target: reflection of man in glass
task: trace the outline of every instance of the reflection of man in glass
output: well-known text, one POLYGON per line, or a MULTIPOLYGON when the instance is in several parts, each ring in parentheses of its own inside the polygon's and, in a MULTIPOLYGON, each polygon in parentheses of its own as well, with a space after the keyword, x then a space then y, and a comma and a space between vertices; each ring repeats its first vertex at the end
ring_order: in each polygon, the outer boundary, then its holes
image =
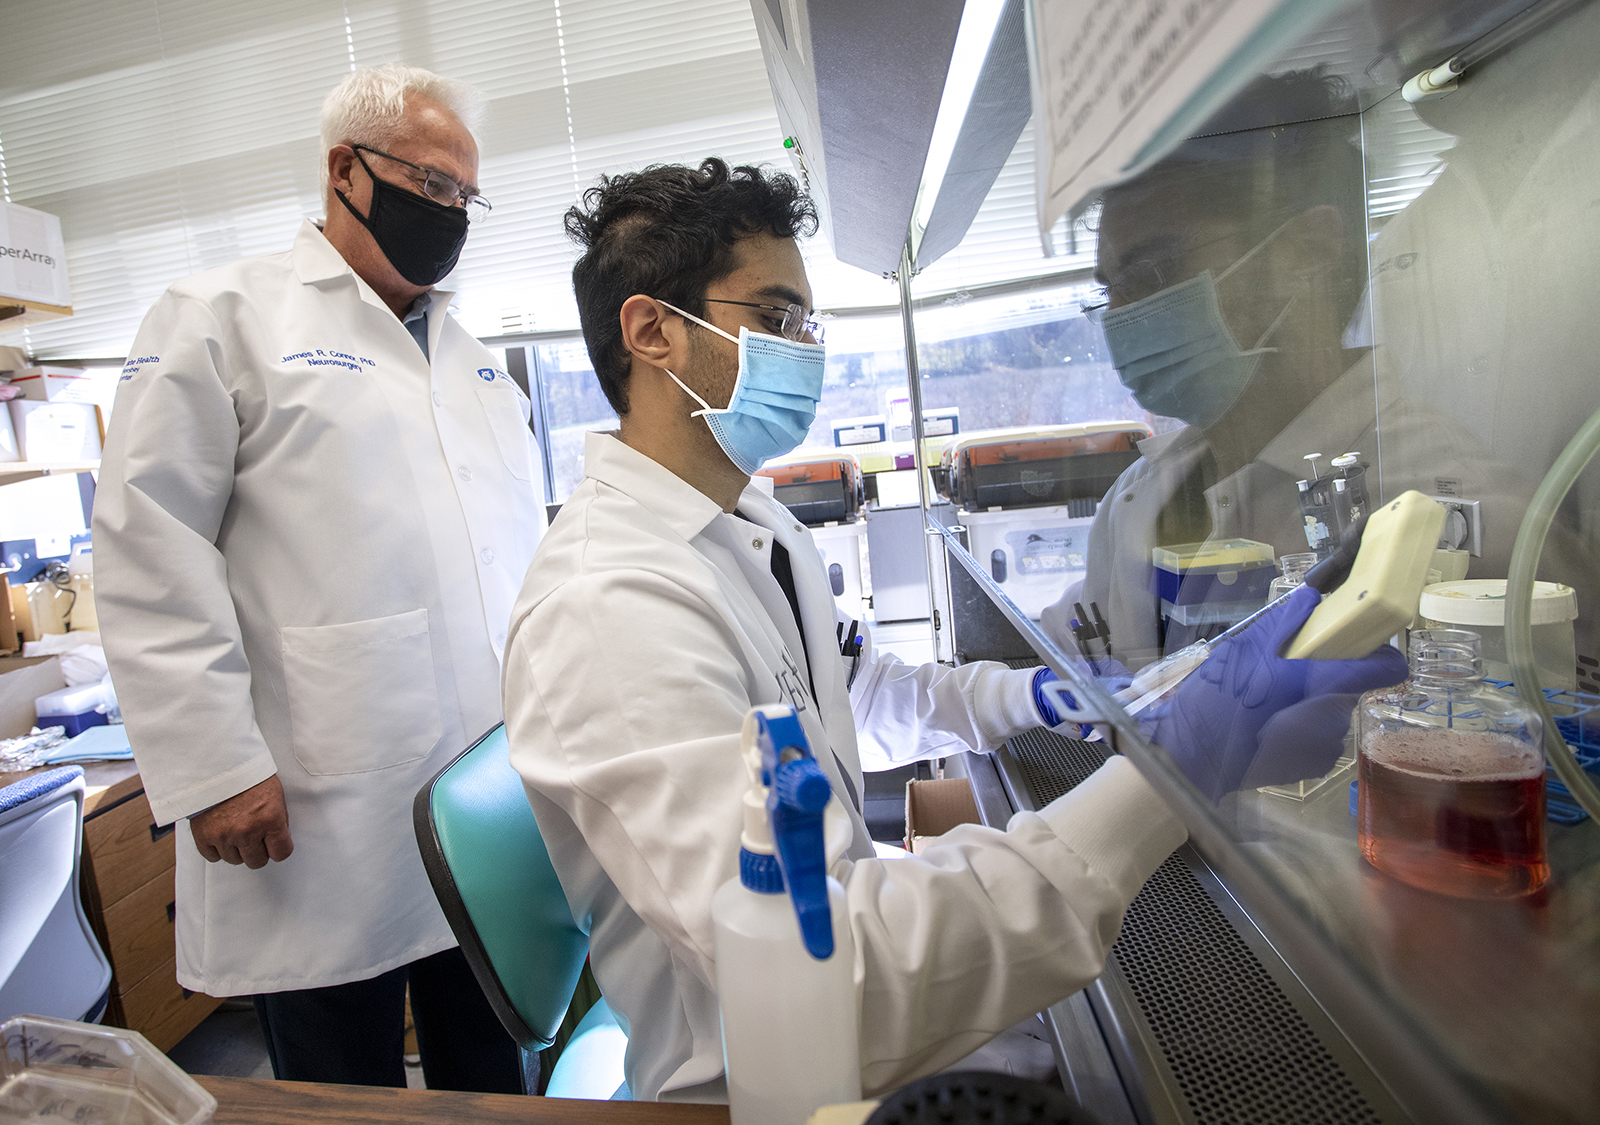
POLYGON ((1139 179, 1106 193, 1100 221, 1097 278, 1106 290, 1106 304, 1097 312, 1120 377, 1147 410, 1185 421, 1185 427, 1141 443, 1141 460, 1124 473, 1097 512, 1085 582, 1044 614, 1045 627, 1064 640, 1072 602, 1097 602, 1108 620, 1117 654, 1134 667, 1187 643, 1209 627, 1163 622, 1151 583, 1151 548, 1237 537, 1265 542, 1278 554, 1307 550, 1294 482, 1308 475, 1304 455, 1376 454, 1372 369, 1342 343, 1365 283, 1363 176, 1355 116, 1329 118, 1342 108, 1339 80, 1304 71, 1268 80, 1275 106, 1293 105, 1305 123, 1192 140, 1139 179))
MULTIPOLYGON (((1303 122, 1192 139, 1147 173, 1105 194, 1100 224, 1097 271, 1108 298, 1099 316, 1118 375, 1148 409, 1186 422, 1182 429, 1141 442, 1141 458, 1121 476, 1097 511, 1084 580, 1043 613, 1041 624, 1060 642, 1069 645, 1073 603, 1100 605, 1117 655, 1132 668, 1225 628, 1229 620, 1183 625, 1165 618, 1152 584, 1153 548, 1241 537, 1271 546, 1275 556, 1308 550, 1295 482, 1313 475, 1306 456, 1320 454, 1323 472, 1332 458, 1355 451, 1372 466, 1367 488, 1374 504, 1410 489, 1480 500, 1484 534, 1481 555, 1470 560, 1472 578, 1505 578, 1516 530, 1536 481, 1524 466, 1490 460, 1478 435, 1399 380, 1375 378, 1362 295, 1367 280, 1365 178, 1353 106, 1342 106, 1339 82, 1308 71, 1264 79, 1235 104, 1270 104, 1303 122)), ((1581 554, 1559 525, 1546 546, 1539 577, 1571 583, 1582 579, 1581 554)))

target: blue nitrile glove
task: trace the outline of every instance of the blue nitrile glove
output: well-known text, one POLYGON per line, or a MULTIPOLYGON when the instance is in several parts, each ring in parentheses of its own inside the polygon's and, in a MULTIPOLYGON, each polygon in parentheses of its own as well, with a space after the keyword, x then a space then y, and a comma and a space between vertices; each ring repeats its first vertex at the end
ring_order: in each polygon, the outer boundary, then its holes
POLYGON ((1213 800, 1241 788, 1283 783, 1323 775, 1339 757, 1358 693, 1400 682, 1408 673, 1407 661, 1394 647, 1385 645, 1363 658, 1350 660, 1289 660, 1278 655, 1311 614, 1322 597, 1313 587, 1304 586, 1239 635, 1220 642, 1201 666, 1183 682, 1156 721, 1153 739, 1167 750, 1191 782, 1213 800))
MULTIPOLYGON (((1053 729, 1059 727, 1063 722, 1043 689, 1045 685, 1060 678, 1048 667, 1040 667, 1034 675, 1032 682, 1033 701, 1044 725, 1053 729)), ((1131 673, 1117 661, 1102 657, 1095 665, 1106 674, 1098 678, 1107 691, 1113 694, 1131 683, 1131 673)), ((1081 737, 1088 738, 1093 732, 1093 725, 1081 722, 1078 726, 1081 737)), ((1074 707, 1079 706, 1076 698, 1069 693, 1068 698, 1074 707)))

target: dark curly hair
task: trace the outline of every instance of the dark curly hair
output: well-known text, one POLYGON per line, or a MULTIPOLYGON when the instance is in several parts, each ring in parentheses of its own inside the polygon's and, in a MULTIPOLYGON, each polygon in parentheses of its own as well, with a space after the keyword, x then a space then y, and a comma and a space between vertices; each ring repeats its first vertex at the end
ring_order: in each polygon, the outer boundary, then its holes
POLYGON ((723 160, 710 156, 695 169, 684 165, 654 165, 641 171, 602 177, 564 217, 565 232, 584 250, 573 268, 573 283, 587 350, 605 396, 620 416, 628 412, 627 380, 630 360, 620 327, 620 308, 631 296, 644 293, 703 317, 705 289, 735 270, 734 247, 738 239, 764 233, 780 238, 814 235, 819 224, 815 207, 792 177, 750 166, 729 167, 723 160))

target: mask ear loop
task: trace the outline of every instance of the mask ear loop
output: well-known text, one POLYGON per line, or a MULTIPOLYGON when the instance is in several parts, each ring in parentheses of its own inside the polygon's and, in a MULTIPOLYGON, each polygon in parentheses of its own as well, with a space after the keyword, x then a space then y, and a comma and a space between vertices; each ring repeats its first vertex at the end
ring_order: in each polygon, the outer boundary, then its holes
POLYGON ((665 371, 684 392, 701 405, 703 409, 691 412, 690 418, 700 417, 712 413, 719 413, 724 412, 710 407, 706 400, 690 388, 669 369, 664 368, 660 369, 665 371))
MULTIPOLYGON (((1299 217, 1295 216, 1286 221, 1215 277, 1213 285, 1219 285, 1227 277, 1247 262, 1299 217)), ((1241 353, 1246 356, 1250 355, 1274 353, 1280 349, 1263 347, 1264 342, 1276 332, 1298 299, 1298 293, 1292 297, 1275 319, 1261 335, 1252 348, 1241 353)))
MULTIPOLYGON (((708 414, 725 414, 733 403, 733 399, 720 410, 693 392, 683 380, 674 375, 669 367, 660 369, 667 372, 667 377, 678 384, 683 393, 701 405, 701 410, 690 411, 690 418, 703 418, 708 414)), ((704 328, 708 328, 721 336, 725 336, 736 344, 740 341, 736 336, 731 336, 716 325, 705 322, 691 312, 685 312, 670 301, 656 300, 687 320, 691 320, 704 328)), ((734 392, 738 392, 738 387, 734 387, 734 392)))
MULTIPOLYGON (((661 367, 684 392, 701 405, 701 410, 691 412, 690 417, 694 418, 716 413, 726 413, 731 407, 732 399, 728 408, 712 408, 706 400, 687 386, 674 372, 661 367)), ((740 340, 720 328, 663 300, 657 299, 660 304, 683 317, 719 334, 737 345, 740 340)))

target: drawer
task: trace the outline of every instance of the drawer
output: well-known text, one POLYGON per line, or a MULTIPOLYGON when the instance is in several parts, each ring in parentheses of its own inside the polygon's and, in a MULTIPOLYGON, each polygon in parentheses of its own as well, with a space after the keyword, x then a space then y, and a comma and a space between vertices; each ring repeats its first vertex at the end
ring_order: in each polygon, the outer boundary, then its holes
POLYGON ((169 868, 105 909, 103 918, 108 947, 119 989, 126 991, 138 984, 175 955, 173 914, 175 871, 169 868))
POLYGON ((106 909, 175 865, 175 834, 172 827, 156 828, 146 798, 142 792, 128 800, 84 821, 84 844, 92 865, 101 908, 106 909))
POLYGON ((165 961, 142 980, 130 988, 118 987, 126 1027, 141 1033, 161 1051, 168 1051, 218 1006, 220 1000, 201 993, 186 992, 175 979, 175 954, 171 954, 165 961))

